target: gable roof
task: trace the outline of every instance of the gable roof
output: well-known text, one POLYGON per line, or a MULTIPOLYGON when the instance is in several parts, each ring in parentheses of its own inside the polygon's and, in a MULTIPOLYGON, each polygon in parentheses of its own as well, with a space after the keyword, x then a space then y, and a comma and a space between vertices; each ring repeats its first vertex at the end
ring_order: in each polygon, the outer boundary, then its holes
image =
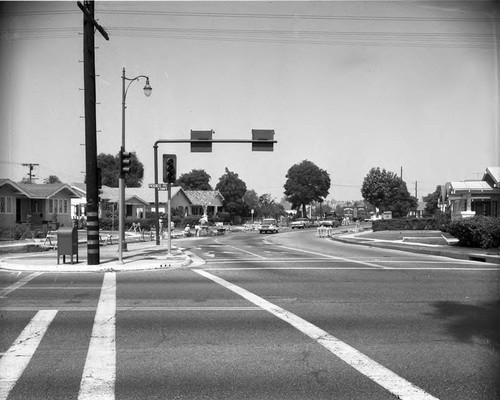
POLYGON ((0 187, 7 184, 9 185, 17 191, 29 198, 36 199, 47 199, 55 196, 61 192, 65 191, 69 192, 70 198, 81 198, 81 195, 75 190, 68 185, 63 183, 43 184, 32 184, 18 183, 14 182, 9 179, 2 179, 0 182, 0 187))
POLYGON ((491 179, 496 187, 500 187, 500 167, 487 167, 485 172, 483 176, 483 181, 487 181, 489 177, 491 179))
MULTIPOLYGON (((138 188, 126 188, 125 193, 125 202, 129 202, 133 199, 139 200, 145 204, 155 204, 155 190, 148 187, 140 187, 138 188)), ((119 188, 114 188, 106 186, 102 186, 102 193, 101 197, 110 201, 111 202, 118 202, 119 198, 119 188)), ((184 191, 181 187, 171 187, 171 197, 173 198, 179 195, 185 197, 188 202, 189 200, 184 191)), ((167 203, 168 199, 168 191, 160 190, 158 194, 159 203, 167 203)))
POLYGON ((217 190, 213 191, 203 190, 186 190, 185 192, 190 201, 194 205, 202 205, 221 206, 224 199, 221 193, 217 190))

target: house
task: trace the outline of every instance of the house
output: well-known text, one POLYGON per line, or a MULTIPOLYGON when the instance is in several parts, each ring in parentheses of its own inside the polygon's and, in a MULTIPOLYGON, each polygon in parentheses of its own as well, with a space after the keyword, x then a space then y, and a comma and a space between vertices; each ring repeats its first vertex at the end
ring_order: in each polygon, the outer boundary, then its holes
POLYGON ((419 201, 417 205, 417 206, 416 210, 411 210, 409 211, 407 216, 410 217, 421 218, 423 217, 425 212, 426 202, 420 201, 419 201))
POLYGON ((500 216, 500 167, 487 167, 482 180, 467 180, 463 181, 447 182, 443 189, 440 200, 440 206, 442 211, 450 211, 452 219, 457 219, 470 217, 476 215, 480 215, 498 217, 500 216))
POLYGON ((71 199, 79 198, 82 196, 69 185, 64 183, 42 184, 27 184, 17 183, 9 179, 0 179, 0 226, 12 226, 18 223, 28 223, 32 225, 42 225, 50 223, 56 223, 61 226, 72 226, 71 205, 71 199))
POLYGON ((186 190, 185 192, 191 204, 189 214, 194 215, 198 215, 202 216, 205 215, 209 215, 216 216, 220 208, 222 208, 224 198, 220 192, 216 190, 215 191, 205 190, 186 190))
POLYGON ((73 220, 79 219, 86 214, 86 205, 87 201, 86 196, 86 184, 82 183, 71 183, 70 185, 72 189, 76 191, 82 197, 78 198, 71 198, 71 215, 73 220))
MULTIPOLYGON (((147 187, 142 187, 138 188, 125 188, 125 217, 146 218, 146 214, 150 212, 155 212, 155 190, 147 187)), ((181 216, 185 216, 190 214, 191 207, 191 203, 184 190, 180 187, 171 187, 171 209, 181 216)), ((113 204, 119 204, 119 188, 115 188, 103 186, 102 191, 101 198, 107 200, 113 204)), ((160 189, 158 193, 159 204, 158 208, 160 213, 165 213, 167 208, 168 192, 160 189)))

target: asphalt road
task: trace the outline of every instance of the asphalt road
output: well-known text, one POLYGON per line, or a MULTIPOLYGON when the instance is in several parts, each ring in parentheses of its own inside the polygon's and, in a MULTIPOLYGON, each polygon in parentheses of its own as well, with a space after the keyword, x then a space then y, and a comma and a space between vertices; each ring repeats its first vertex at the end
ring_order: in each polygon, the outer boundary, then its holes
POLYGON ((236 233, 218 237, 181 239, 175 242, 195 254, 198 262, 188 268, 149 272, 41 274, 1 272, 0 315, 0 398, 19 399, 340 399, 499 399, 500 342, 498 288, 499 266, 338 243, 315 237, 312 229, 269 235, 236 233))

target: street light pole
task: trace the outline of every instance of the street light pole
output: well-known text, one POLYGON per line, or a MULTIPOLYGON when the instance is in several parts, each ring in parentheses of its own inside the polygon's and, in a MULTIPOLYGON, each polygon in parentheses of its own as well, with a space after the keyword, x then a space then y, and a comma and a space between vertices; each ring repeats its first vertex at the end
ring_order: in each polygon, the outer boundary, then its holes
MULTIPOLYGON (((119 261, 123 263, 122 255, 123 251, 127 251, 127 244, 125 238, 125 174, 122 170, 122 166, 120 164, 119 193, 119 261)), ((144 75, 140 75, 134 78, 127 78, 125 75, 125 68, 123 68, 122 79, 122 125, 121 152, 125 151, 125 120, 126 96, 128 89, 133 81, 139 80, 139 78, 146 78, 146 83, 144 89, 144 94, 148 97, 151 95, 152 89, 149 82, 149 77, 144 75), (130 81, 127 87, 126 85, 126 81, 130 81)))

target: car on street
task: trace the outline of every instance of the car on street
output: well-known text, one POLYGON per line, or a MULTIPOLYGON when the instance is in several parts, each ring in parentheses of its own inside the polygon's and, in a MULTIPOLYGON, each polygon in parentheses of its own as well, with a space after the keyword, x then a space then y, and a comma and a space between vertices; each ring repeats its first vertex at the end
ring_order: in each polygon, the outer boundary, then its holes
POLYGON ((260 226, 259 231, 261 234, 264 233, 278 233, 278 224, 276 220, 277 219, 270 218, 266 218, 265 220, 264 218, 260 226))
POLYGON ((311 221, 307 218, 298 218, 292 222, 291 223, 290 225, 292 229, 301 229, 310 228, 312 225, 311 221))
POLYGON ((336 213, 329 213, 327 214, 326 214, 324 219, 320 220, 319 225, 325 227, 337 227, 341 225, 341 218, 337 217, 336 213))

